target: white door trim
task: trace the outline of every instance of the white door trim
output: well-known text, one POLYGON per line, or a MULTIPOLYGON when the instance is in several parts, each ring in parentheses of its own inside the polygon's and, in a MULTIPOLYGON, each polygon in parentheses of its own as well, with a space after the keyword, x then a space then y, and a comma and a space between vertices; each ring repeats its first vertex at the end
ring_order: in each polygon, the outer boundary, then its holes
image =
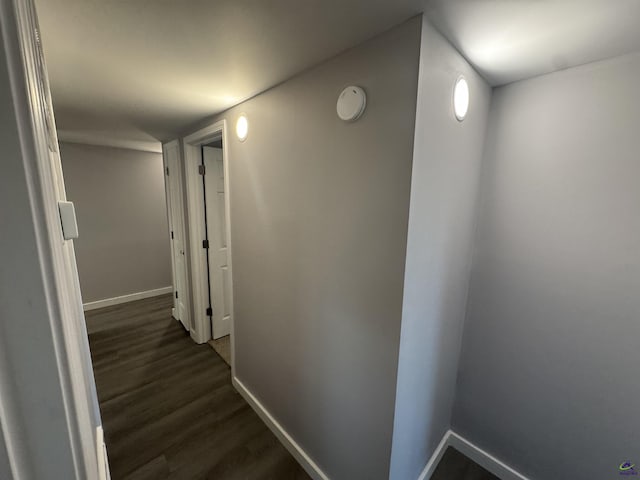
POLYGON ((206 311, 208 304, 208 284, 206 268, 206 253, 201 245, 205 237, 204 213, 202 184, 202 180, 198 170, 201 160, 200 147, 222 136, 223 144, 223 157, 225 192, 226 237, 228 248, 228 261, 231 291, 231 304, 229 308, 231 315, 231 360, 232 374, 234 374, 235 358, 233 295, 233 276, 232 259, 230 181, 229 172, 228 141, 226 120, 221 120, 193 133, 183 139, 187 198, 187 212, 189 228, 189 255, 191 270, 191 280, 194 315, 192 322, 192 338, 198 343, 204 343, 212 338, 211 326, 206 311))
MULTIPOLYGON (((49 145, 58 145, 45 67, 39 68, 39 55, 34 32, 38 25, 33 0, 0 0, 0 19, 3 49, 6 55, 23 165, 27 176, 29 201, 32 216, 25 222, 32 222, 41 272, 47 315, 41 319, 41 328, 51 333, 41 351, 47 352, 52 348, 65 415, 55 423, 59 442, 68 443, 71 448, 76 479, 95 478, 101 468, 99 464, 95 435, 100 420, 73 245, 72 241, 63 239, 57 202, 66 198, 59 153, 51 151, 49 145)), ((4 435, 12 473, 15 478, 31 478, 35 468, 45 469, 46 465, 35 465, 37 458, 31 458, 30 450, 37 449, 38 433, 43 426, 35 423, 34 411, 41 410, 41 406, 35 405, 30 390, 14 389, 0 389, 0 434, 4 435)), ((30 376, 36 366, 11 349, 5 349, 0 356, 0 383, 19 381, 16 376, 26 372, 30 376)), ((7 342, 24 340, 24 329, 17 336, 8 328, 3 333, 7 342)), ((30 381, 20 376, 20 382, 30 381)), ((38 296, 33 302, 42 302, 38 296)))

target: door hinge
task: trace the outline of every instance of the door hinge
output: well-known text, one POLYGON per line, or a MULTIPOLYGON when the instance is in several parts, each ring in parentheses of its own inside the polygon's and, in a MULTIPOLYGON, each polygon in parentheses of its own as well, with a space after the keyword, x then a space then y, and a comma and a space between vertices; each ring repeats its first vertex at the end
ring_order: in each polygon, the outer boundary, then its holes
POLYGON ((169 167, 166 167, 165 172, 166 170, 166 175, 169 176, 169 167))
POLYGON ((206 315, 210 317, 211 317, 213 312, 212 313, 212 308, 210 307, 209 306, 206 310, 206 315))
POLYGON ((178 291, 175 291, 175 297, 177 300, 178 296, 178 291))
POLYGON ((199 175, 203 175, 204 176, 206 174, 206 170, 205 165, 199 165, 198 171, 199 173, 199 175))
POLYGON ((175 232, 171 231, 171 239, 174 239, 174 233, 175 232))
POLYGON ((203 240, 202 245, 203 243, 203 248, 205 249, 209 249, 209 241, 207 240, 203 240))

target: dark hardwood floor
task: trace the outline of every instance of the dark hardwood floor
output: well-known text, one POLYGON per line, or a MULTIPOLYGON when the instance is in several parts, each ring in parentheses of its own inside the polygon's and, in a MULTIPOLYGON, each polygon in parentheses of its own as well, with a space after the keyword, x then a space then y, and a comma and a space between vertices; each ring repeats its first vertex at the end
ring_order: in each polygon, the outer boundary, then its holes
MULTIPOLYGON (((171 315, 172 297, 167 295, 87 312, 86 317, 95 376, 111 470, 112 480, 193 480, 204 479, 227 480, 306 480, 310 478, 231 385, 230 368, 208 345, 196 345, 171 315)), ((430 480, 500 480, 453 448, 448 448, 430 480)))
POLYGON ((200 479, 233 480, 288 479, 301 480, 310 478, 232 386, 229 368, 209 345, 195 345, 170 314, 173 299, 168 295, 87 312, 86 316, 95 375, 112 476, 112 480, 193 480, 200 479))
POLYGON ((430 480, 501 480, 486 470, 454 448, 448 447, 433 474, 430 480))

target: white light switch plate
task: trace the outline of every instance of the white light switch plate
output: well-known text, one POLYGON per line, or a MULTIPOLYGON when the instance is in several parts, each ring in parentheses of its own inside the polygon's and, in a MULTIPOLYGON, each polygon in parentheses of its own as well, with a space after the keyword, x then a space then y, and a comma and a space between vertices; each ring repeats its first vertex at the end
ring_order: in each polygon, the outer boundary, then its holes
POLYGON ((78 228, 74 206, 73 202, 63 201, 59 201, 58 203, 64 239, 67 240, 78 238, 78 228))

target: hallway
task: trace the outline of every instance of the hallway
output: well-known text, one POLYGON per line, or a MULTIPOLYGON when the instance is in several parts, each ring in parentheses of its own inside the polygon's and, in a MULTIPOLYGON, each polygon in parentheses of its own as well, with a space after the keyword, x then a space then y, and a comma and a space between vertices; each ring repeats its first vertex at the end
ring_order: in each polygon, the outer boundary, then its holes
POLYGON ((209 345, 195 345, 170 314, 172 303, 171 294, 86 312, 87 326, 111 472, 112 480, 207 479, 225 480, 236 479, 309 479, 305 472, 231 385, 230 369, 209 345))

